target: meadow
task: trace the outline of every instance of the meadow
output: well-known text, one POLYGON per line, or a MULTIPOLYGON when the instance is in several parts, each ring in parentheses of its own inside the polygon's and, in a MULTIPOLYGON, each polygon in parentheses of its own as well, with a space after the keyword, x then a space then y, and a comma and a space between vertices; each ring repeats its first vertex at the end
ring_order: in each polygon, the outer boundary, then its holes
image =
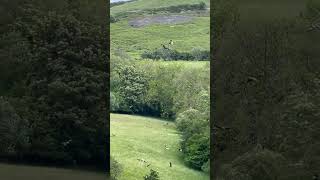
POLYGON ((18 165, 4 164, 0 164, 0 172, 1 176, 0 179, 7 180, 20 180, 24 179, 29 180, 80 180, 105 180, 107 175, 103 173, 75 170, 58 168, 54 168, 33 166, 18 165))
POLYGON ((174 123, 156 118, 152 118, 143 116, 116 114, 111 114, 111 153, 118 162, 123 166, 123 170, 122 174, 119 178, 119 180, 130 180, 141 179, 148 173, 151 168, 159 172, 160 179, 171 180, 183 179, 184 180, 206 180, 210 178, 206 173, 192 169, 186 166, 181 158, 182 154, 179 150, 180 135, 176 129, 174 123), (140 161, 137 159, 142 159, 146 161, 146 163, 140 161), (171 161, 172 167, 168 166, 171 161), (151 165, 147 167, 149 163, 151 165))

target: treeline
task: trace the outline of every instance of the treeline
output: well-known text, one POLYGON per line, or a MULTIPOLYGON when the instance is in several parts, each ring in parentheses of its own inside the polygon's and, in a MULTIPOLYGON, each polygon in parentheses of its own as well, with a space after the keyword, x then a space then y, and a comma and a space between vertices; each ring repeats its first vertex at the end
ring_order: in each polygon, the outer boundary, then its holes
POLYGON ((107 45, 108 41, 105 23, 105 1, 96 1, 89 3, 85 1, 57 1, 53 3, 49 1, 33 1, 15 0, 2 2, 2 20, 0 43, 0 122, 0 160, 18 162, 63 165, 97 165, 105 168, 108 164, 106 160, 106 120, 108 107, 106 102, 107 94, 106 82, 107 78, 106 70, 108 58, 108 52, 107 45))
POLYGON ((204 11, 208 8, 207 7, 206 3, 202 2, 201 2, 197 4, 184 4, 173 6, 163 7, 151 9, 138 10, 134 12, 123 12, 115 14, 110 16, 110 22, 113 23, 117 22, 121 19, 130 17, 135 16, 141 15, 148 14, 152 15, 156 13, 180 13, 186 11, 204 11))
POLYGON ((175 13, 179 13, 185 11, 191 11, 202 10, 206 10, 207 6, 204 2, 201 2, 197 4, 184 4, 173 6, 166 7, 162 7, 154 9, 147 10, 150 12, 164 12, 175 13))
POLYGON ((134 61, 121 57, 113 56, 111 63, 111 90, 110 94, 111 100, 111 111, 123 113, 141 114, 160 117, 170 120, 176 120, 178 128, 182 134, 183 139, 181 146, 184 153, 184 159, 186 163, 192 167, 208 171, 209 148, 209 117, 210 107, 209 102, 210 98, 209 93, 209 86, 210 82, 209 73, 209 62, 205 62, 189 64, 178 62, 150 61, 134 61))
POLYGON ((146 52, 142 53, 141 58, 146 59, 160 60, 171 61, 183 60, 186 61, 208 61, 210 58, 210 52, 206 50, 204 50, 197 48, 193 48, 191 52, 181 52, 171 49, 159 48, 153 51, 144 51, 146 52))
POLYGON ((111 7, 122 5, 126 3, 135 1, 137 0, 128 0, 130 1, 126 1, 112 2, 110 4, 110 8, 113 8, 111 7))
POLYGON ((190 62, 190 64, 183 62, 146 61, 136 61, 113 56, 112 69, 111 93, 111 111, 116 112, 131 113, 146 114, 171 119, 175 119, 177 114, 189 108, 195 108, 195 106, 201 104, 202 95, 209 92, 209 62, 201 62, 201 64, 197 64, 196 62, 190 62))
POLYGON ((319 59, 319 41, 314 40, 320 38, 318 29, 310 29, 320 16, 320 7, 318 1, 309 1, 305 12, 297 13, 297 17, 288 19, 274 19, 266 21, 259 21, 259 25, 254 26, 251 19, 247 21, 241 18, 232 3, 222 2, 216 4, 214 17, 218 19, 224 17, 230 21, 223 22, 215 21, 213 25, 220 36, 212 35, 219 43, 215 45, 212 53, 215 58, 214 65, 214 82, 212 102, 215 108, 212 133, 213 155, 212 163, 214 168, 214 179, 234 179, 245 180, 250 179, 281 180, 316 179, 320 169, 319 159, 320 145, 318 141, 319 133, 320 98, 319 87, 320 68, 319 59))

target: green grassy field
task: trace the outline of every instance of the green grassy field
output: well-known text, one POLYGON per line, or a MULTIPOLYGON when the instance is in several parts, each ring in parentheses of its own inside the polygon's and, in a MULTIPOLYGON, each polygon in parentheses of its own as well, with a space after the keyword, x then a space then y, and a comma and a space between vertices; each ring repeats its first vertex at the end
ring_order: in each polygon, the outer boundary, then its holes
POLYGON ((0 164, 0 179, 3 180, 105 180, 106 178, 106 174, 93 172, 89 172, 77 170, 61 169, 56 168, 40 167, 31 166, 17 165, 0 164))
POLYGON ((139 180, 144 178, 142 177, 148 173, 151 168, 159 172, 160 179, 169 180, 208 180, 209 176, 202 172, 191 169, 184 165, 181 152, 179 150, 179 145, 180 137, 175 128, 174 123, 153 118, 129 115, 111 114, 111 153, 119 163, 123 165, 123 172, 120 180, 139 180), (136 159, 143 159, 152 165, 146 167, 147 163, 140 162, 136 159), (169 168, 169 162, 172 162, 173 167, 169 168), (165 149, 166 145, 169 149, 165 149))
POLYGON ((162 48, 161 44, 167 44, 171 40, 175 41, 174 42, 173 48, 179 51, 190 51, 194 48, 200 48, 204 50, 209 50, 210 45, 209 41, 210 29, 209 25, 210 23, 210 17, 195 17, 191 22, 180 24, 156 25, 152 25, 141 28, 136 28, 128 26, 128 20, 124 20, 117 23, 111 23, 111 49, 122 49, 126 52, 132 55, 140 54, 148 49, 152 50, 156 48, 162 48))
POLYGON ((160 64, 161 65, 164 67, 167 66, 183 66, 185 68, 200 68, 204 69, 209 68, 210 64, 210 62, 208 61, 167 61, 159 60, 161 61, 145 60, 140 60, 136 62, 139 63, 142 65, 152 66, 153 64, 158 65, 160 64))
POLYGON ((208 0, 136 0, 138 1, 129 2, 119 6, 115 6, 111 8, 111 14, 115 14, 115 13, 132 11, 141 10, 158 8, 162 7, 166 7, 184 4, 196 4, 202 2, 204 2, 209 6, 210 1, 208 0))

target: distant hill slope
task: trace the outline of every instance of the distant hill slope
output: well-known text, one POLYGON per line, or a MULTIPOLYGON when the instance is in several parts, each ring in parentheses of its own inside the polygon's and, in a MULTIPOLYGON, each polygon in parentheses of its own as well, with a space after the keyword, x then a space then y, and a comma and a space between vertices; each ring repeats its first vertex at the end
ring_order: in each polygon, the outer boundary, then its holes
POLYGON ((205 2, 209 7, 210 1, 211 0, 135 0, 137 1, 130 2, 117 6, 115 6, 111 8, 111 12, 112 14, 121 12, 132 11, 141 10, 158 8, 162 7, 166 7, 179 5, 184 4, 196 4, 201 2, 205 2))
POLYGON ((208 174, 189 168, 183 163, 182 154, 179 150, 179 145, 180 137, 172 122, 163 121, 158 119, 140 116, 115 114, 111 114, 111 154, 123 167, 122 177, 118 180, 134 180, 141 179, 152 169, 159 172, 160 179, 167 180, 209 180, 208 174), (172 162, 172 167, 169 167, 169 162, 172 162))
POLYGON ((161 25, 157 24, 154 24, 139 28, 132 27, 128 24, 128 20, 124 20, 116 23, 111 23, 111 47, 113 50, 117 49, 121 49, 131 55, 137 55, 139 58, 141 53, 147 50, 153 50, 156 48, 162 48, 161 44, 168 44, 170 40, 174 41, 172 48, 179 51, 190 52, 193 48, 197 48, 205 50, 209 50, 210 44, 209 40, 210 26, 209 28, 210 21, 210 17, 194 17, 194 19, 188 23, 176 24, 166 24, 161 25))

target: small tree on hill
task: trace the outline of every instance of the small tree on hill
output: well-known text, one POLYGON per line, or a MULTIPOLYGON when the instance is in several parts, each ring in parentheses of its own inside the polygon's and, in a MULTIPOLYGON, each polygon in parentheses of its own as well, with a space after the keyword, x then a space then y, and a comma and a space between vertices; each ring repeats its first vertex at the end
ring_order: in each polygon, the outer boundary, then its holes
POLYGON ((151 169, 150 172, 150 174, 145 176, 144 175, 144 180, 159 180, 160 178, 159 177, 159 173, 156 171, 151 169))

